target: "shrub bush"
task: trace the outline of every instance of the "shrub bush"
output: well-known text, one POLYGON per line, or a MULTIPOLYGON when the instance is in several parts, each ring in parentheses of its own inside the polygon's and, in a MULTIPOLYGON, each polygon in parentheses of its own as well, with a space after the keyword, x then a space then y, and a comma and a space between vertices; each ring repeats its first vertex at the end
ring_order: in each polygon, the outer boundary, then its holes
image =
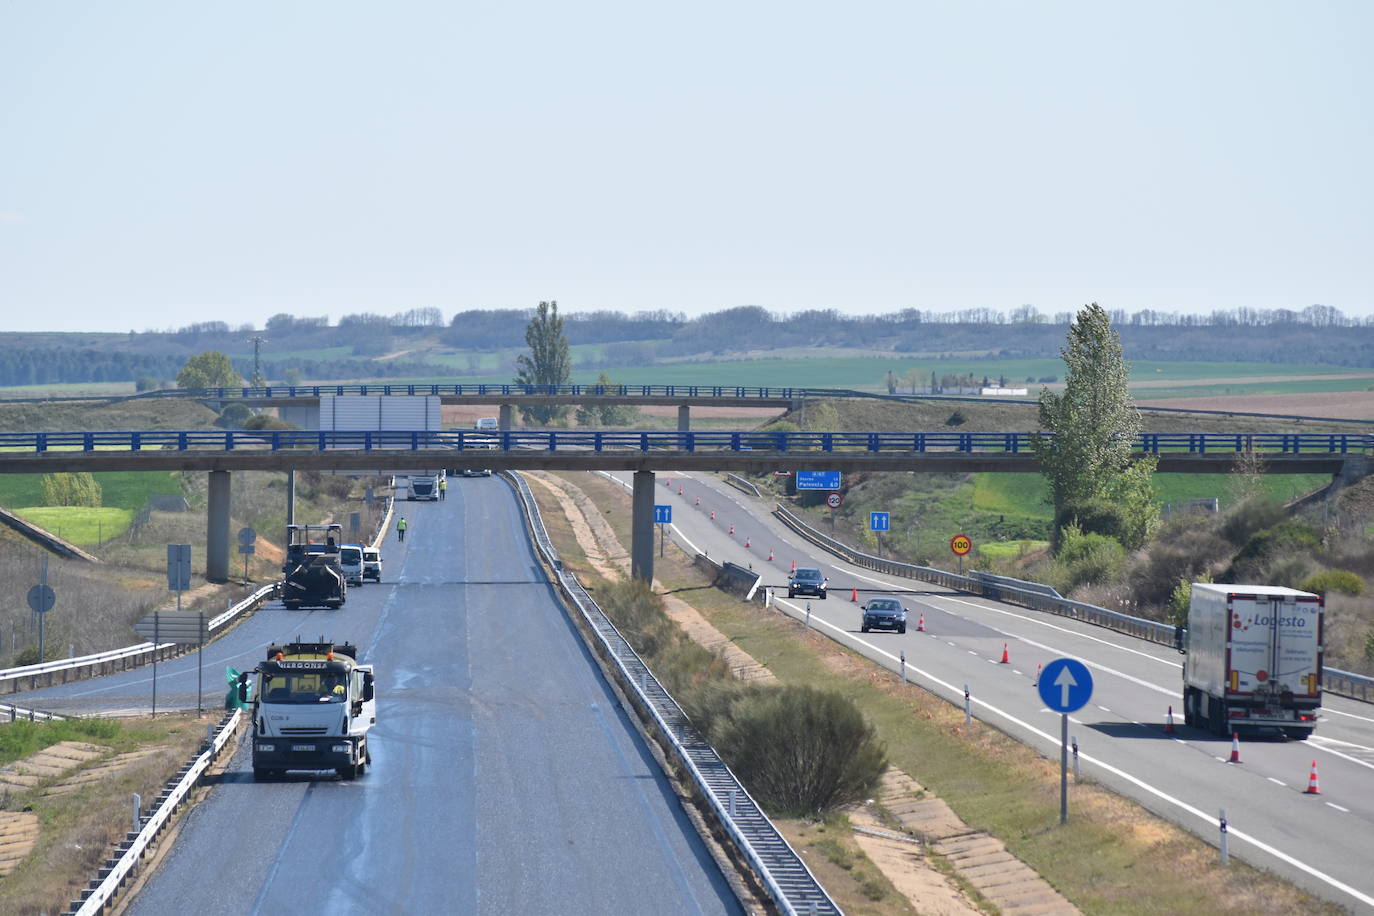
POLYGON ((1320 540, 1315 530, 1299 522, 1287 520, 1253 534, 1234 558, 1222 581, 1232 582, 1265 581, 1274 577, 1277 566, 1282 564, 1290 582, 1273 581, 1272 584, 1295 585, 1303 579, 1310 564, 1304 558, 1320 547, 1320 540), (1302 575, 1293 576, 1299 567, 1293 560, 1301 560, 1302 575))
POLYGON ((1109 500, 1099 498, 1066 505, 1056 514, 1055 525, 1062 530, 1075 523, 1082 533, 1098 534, 1119 542, 1128 524, 1121 506, 1109 500))
POLYGON ((1220 533, 1232 544, 1238 547, 1244 544, 1258 532, 1279 524, 1287 519, 1287 512, 1282 505, 1266 499, 1257 498, 1241 502, 1226 514, 1222 522, 1220 533))
POLYGON ((267 414, 257 414, 243 423, 242 428, 246 430, 294 430, 300 428, 294 424, 267 414))
POLYGON ((772 813, 796 816, 818 816, 870 796, 887 765, 886 750, 854 702, 840 694, 807 686, 754 685, 718 686, 694 692, 688 713, 757 800, 772 813))
POLYGON ((1227 562, 1233 553, 1234 547, 1218 534, 1218 524, 1213 520, 1196 514, 1169 517, 1157 538, 1146 547, 1128 577, 1130 589, 1142 606, 1163 608, 1169 603, 1173 590, 1179 581, 1211 581, 1212 570, 1227 562))
POLYGON ((945 421, 945 425, 950 426, 960 426, 967 422, 967 418, 961 411, 956 409, 945 421))
POLYGON ((1361 595, 1364 590, 1364 581, 1356 574, 1347 570, 1329 569, 1310 576, 1298 587, 1305 591, 1313 592, 1324 596, 1331 592, 1336 592, 1353 596, 1361 595))
POLYGON ((1095 533, 1084 533, 1074 524, 1063 530, 1060 551, 1056 558, 1056 564, 1060 570, 1060 580, 1064 586, 1071 588, 1090 583, 1100 583, 1110 581, 1120 576, 1124 569, 1125 553, 1120 543, 1107 536, 1095 533))

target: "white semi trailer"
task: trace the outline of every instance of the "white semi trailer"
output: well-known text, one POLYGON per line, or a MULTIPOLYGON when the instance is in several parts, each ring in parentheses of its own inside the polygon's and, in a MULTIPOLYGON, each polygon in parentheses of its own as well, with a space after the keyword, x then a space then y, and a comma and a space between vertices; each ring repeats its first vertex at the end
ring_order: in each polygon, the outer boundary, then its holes
POLYGON ((1316 727, 1321 703, 1324 603, 1319 595, 1278 586, 1192 583, 1183 673, 1185 723, 1226 736, 1236 733, 1279 732, 1292 739, 1305 740, 1316 727))

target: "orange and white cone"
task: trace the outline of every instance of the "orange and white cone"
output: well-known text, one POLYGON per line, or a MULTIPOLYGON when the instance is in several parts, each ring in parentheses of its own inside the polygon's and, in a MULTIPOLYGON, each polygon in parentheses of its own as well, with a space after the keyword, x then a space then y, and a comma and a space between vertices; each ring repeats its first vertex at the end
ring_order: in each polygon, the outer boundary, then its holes
POLYGON ((746 535, 744 546, 747 548, 751 547, 750 536, 746 535))
POLYGON ((1009 659, 1008 644, 1004 642, 1004 646, 1002 656, 999 663, 1004 664, 1009 664, 1009 659))
POLYGON ((729 527, 729 536, 733 537, 735 532, 735 527, 732 523, 729 527))
POLYGON ((1312 763, 1307 787, 1304 794, 1310 794, 1315 795, 1320 794, 1317 767, 1316 761, 1314 759, 1312 763))
POLYGON ((795 573, 796 567, 796 561, 794 560, 792 561, 791 562, 791 571, 795 573))
POLYGON ((1041 674, 1043 668, 1043 664, 1037 664, 1037 669, 1035 677, 1033 682, 1033 686, 1038 686, 1038 684, 1041 674))
POLYGON ((694 505, 699 507, 701 503, 700 497, 698 495, 695 499, 695 503, 694 505))
POLYGON ((853 603, 857 603, 857 589, 855 586, 852 590, 851 601, 853 603))
POLYGON ((1238 733, 1233 732, 1233 738, 1231 751, 1229 761, 1231 763, 1241 763, 1240 754, 1240 749, 1238 737, 1238 733))
POLYGON ((771 562, 774 560, 774 549, 770 548, 768 557, 768 561, 771 562))
POLYGON ((1175 733, 1175 728, 1171 704, 1167 709, 1166 720, 1164 731, 1167 734, 1171 734, 1175 733))
POLYGON ((924 615, 922 611, 919 617, 917 629, 918 632, 925 632, 925 626, 924 615))
POLYGON ((714 509, 711 509, 709 513, 709 519, 713 521, 715 520, 715 514, 714 509))
POLYGON ((684 495, 684 491, 683 487, 679 486, 678 491, 678 495, 684 495))

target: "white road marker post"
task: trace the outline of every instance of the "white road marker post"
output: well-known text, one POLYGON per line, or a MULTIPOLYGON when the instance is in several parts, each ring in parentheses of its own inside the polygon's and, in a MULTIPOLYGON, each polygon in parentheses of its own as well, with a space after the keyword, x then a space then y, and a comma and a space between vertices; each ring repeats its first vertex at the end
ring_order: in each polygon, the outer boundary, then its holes
POLYGON ((969 687, 966 683, 964 686, 964 708, 966 720, 966 725, 971 724, 971 700, 969 687))
POLYGON ((1222 866, 1228 865, 1229 861, 1228 834, 1228 825, 1224 809, 1219 809, 1219 829, 1220 833, 1219 854, 1219 861, 1222 866))

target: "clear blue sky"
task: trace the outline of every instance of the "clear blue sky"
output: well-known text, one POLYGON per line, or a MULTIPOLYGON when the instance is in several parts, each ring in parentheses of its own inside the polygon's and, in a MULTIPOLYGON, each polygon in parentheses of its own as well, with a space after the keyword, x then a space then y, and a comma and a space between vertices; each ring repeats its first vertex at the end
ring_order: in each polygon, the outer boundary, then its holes
POLYGON ((1374 312, 1373 60, 1374 2, 799 3, 139 2, 0 0, 0 313, 4 330, 147 330, 209 320, 259 324, 277 311, 305 315, 524 307, 555 297, 563 311, 667 309, 695 314, 748 303, 780 312, 1037 307, 1048 314, 1095 300, 1110 308, 1198 312, 1238 306, 1299 309, 1318 302, 1359 316, 1374 312))

